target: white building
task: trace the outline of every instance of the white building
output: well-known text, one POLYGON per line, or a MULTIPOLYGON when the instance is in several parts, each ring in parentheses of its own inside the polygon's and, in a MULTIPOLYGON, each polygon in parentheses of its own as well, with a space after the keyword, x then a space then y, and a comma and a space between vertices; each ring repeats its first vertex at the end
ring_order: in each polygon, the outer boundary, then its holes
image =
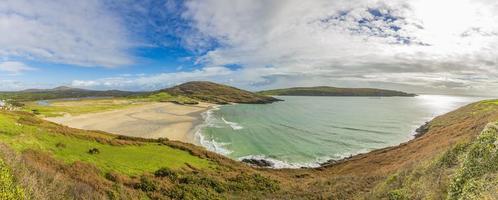
POLYGON ((0 107, 4 107, 6 104, 3 100, 0 100, 0 107))

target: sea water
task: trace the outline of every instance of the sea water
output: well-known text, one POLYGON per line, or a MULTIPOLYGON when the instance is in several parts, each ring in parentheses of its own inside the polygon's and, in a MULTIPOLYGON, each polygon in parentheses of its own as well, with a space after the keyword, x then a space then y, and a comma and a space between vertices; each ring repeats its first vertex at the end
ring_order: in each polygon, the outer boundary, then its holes
POLYGON ((316 167, 321 163, 331 159, 335 160, 376 149, 395 145, 412 139, 416 128, 435 117, 472 102, 484 99, 479 97, 468 97, 433 95, 423 95, 414 97, 278 97, 285 101, 268 104, 241 104, 218 106, 203 114, 205 122, 196 134, 197 142, 211 150, 239 160, 246 158, 266 159, 273 162, 276 168, 316 167))

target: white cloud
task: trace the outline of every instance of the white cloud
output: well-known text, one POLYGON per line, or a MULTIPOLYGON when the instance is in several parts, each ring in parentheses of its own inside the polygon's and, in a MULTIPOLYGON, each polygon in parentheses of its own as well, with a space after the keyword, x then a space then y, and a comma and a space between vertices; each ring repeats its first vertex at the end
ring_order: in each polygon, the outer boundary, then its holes
POLYGON ((102 1, 96 0, 75 1, 69 0, 42 0, 38 1, 22 0, 3 0, 0 4, 0 57, 20 57, 30 59, 40 59, 45 61, 86 66, 98 66, 113 67, 133 63, 127 51, 131 44, 128 40, 127 32, 118 18, 106 10, 102 1))
POLYGON ((0 62, 0 71, 2 71, 6 72, 10 74, 19 74, 23 72, 28 71, 36 70, 37 69, 28 66, 23 63, 19 62, 11 61, 6 61, 4 62, 0 62))
POLYGON ((267 82, 284 85, 309 84, 327 84, 354 85, 359 82, 375 86, 396 83, 400 89, 405 85, 438 88, 442 90, 472 90, 493 85, 497 86, 492 77, 498 77, 498 23, 498 2, 486 0, 475 1, 467 0, 397 0, 305 1, 294 0, 284 1, 236 1, 205 0, 201 1, 189 1, 184 16, 192 20, 195 27, 201 34, 217 40, 222 45, 199 58, 199 62, 211 66, 220 66, 235 63, 245 66, 240 72, 256 80, 255 84, 267 82))
POLYGON ((74 80, 71 85, 75 87, 109 89, 139 90, 155 90, 164 88, 188 81, 201 80, 210 80, 220 82, 225 82, 231 76, 236 73, 225 67, 207 67, 205 68, 187 72, 179 72, 165 73, 150 75, 137 74, 135 75, 110 77, 96 80, 74 80))

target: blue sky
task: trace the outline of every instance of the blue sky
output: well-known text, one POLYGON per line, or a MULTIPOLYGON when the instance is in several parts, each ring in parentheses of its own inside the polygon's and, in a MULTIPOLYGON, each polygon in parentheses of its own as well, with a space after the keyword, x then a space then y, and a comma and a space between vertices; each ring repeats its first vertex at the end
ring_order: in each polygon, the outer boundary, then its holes
POLYGON ((62 85, 94 89, 155 90, 193 80, 208 80, 253 90, 283 87, 326 85, 346 87, 376 87, 421 93, 488 94, 492 91, 498 92, 498 54, 498 14, 498 4, 490 0, 440 0, 436 2, 425 0, 380 0, 308 1, 288 0, 284 1, 208 0, 177 1, 171 0, 93 0, 81 1, 59 0, 52 1, 6 0, 0 4, 0 90, 18 90, 30 88, 49 88, 62 85))

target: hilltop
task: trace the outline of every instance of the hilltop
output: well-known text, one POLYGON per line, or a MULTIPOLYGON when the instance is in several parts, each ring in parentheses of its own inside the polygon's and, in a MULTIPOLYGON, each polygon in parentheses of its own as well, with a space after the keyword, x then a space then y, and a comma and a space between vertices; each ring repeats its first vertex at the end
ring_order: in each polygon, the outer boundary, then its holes
POLYGON ((372 88, 343 88, 324 86, 320 86, 316 87, 297 87, 271 90, 261 91, 257 93, 262 95, 277 96, 383 96, 387 97, 398 96, 403 96, 412 97, 417 95, 399 91, 378 89, 372 88))
POLYGON ((274 102, 279 100, 275 98, 266 96, 229 86, 205 81, 194 81, 181 84, 167 89, 161 90, 161 92, 165 92, 174 95, 180 95, 206 102, 219 104, 236 103, 253 103, 257 104, 274 102))

